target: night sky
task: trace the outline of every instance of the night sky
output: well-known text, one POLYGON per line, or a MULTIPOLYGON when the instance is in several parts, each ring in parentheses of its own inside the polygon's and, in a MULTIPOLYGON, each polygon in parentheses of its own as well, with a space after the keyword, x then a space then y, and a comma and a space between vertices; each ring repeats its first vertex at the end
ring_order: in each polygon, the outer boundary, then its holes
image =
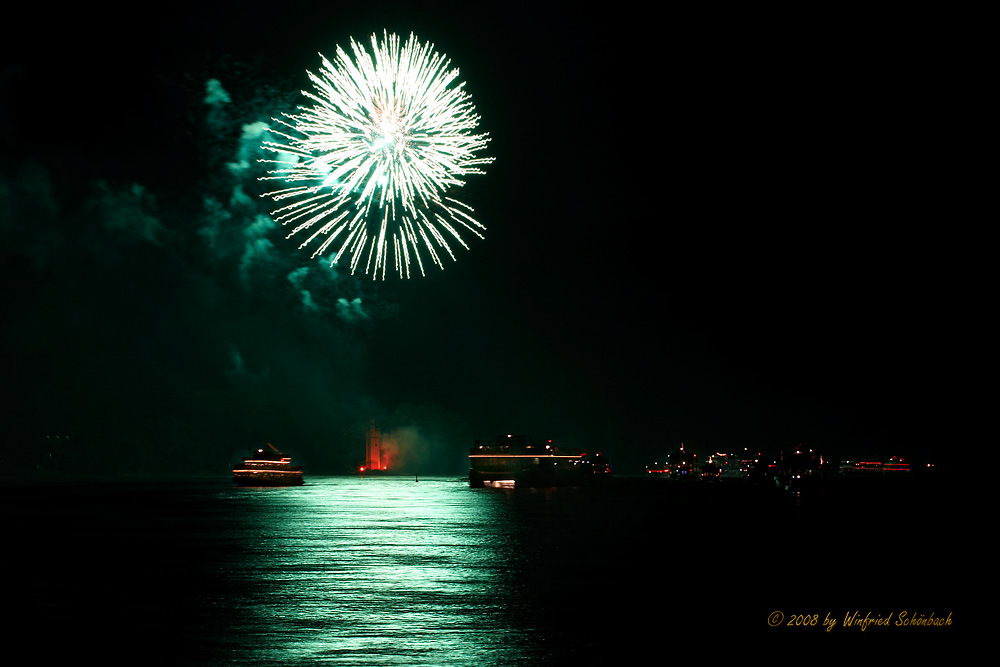
POLYGON ((271 441, 315 472, 345 472, 362 458, 363 432, 371 419, 407 446, 411 464, 429 473, 464 474, 464 453, 474 439, 511 431, 610 454, 619 472, 633 472, 682 443, 699 454, 752 448, 773 454, 800 443, 836 457, 901 455, 943 463, 967 443, 968 378, 984 374, 972 351, 982 309, 967 212, 945 157, 951 140, 942 125, 956 88, 951 50, 937 37, 949 29, 915 17, 737 13, 535 6, 405 3, 212 3, 212 10, 182 1, 155 13, 31 7, 0 61, 0 370, 4 383, 5 466, 115 473, 220 472, 244 449, 271 441), (379 281, 313 260, 271 222, 255 125, 295 109, 322 54, 384 30, 432 42, 460 68, 496 161, 459 193, 488 229, 453 261, 421 278, 379 281))

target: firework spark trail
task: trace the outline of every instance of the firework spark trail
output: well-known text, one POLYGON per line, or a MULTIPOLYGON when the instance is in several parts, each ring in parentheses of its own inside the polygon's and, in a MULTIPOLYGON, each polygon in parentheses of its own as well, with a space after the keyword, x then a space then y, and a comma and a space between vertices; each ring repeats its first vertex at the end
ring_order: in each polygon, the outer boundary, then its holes
POLYGON ((412 260, 424 276, 423 253, 443 269, 442 251, 455 260, 449 240, 468 248, 459 233, 464 229, 482 238, 485 227, 471 216, 472 208, 445 194, 452 188, 462 186, 466 175, 484 173, 481 168, 493 159, 476 155, 489 143, 488 134, 473 134, 480 120, 463 83, 452 86, 459 69, 448 69, 450 61, 411 35, 401 48, 398 36, 384 34, 381 44, 373 33, 370 54, 351 38, 352 57, 338 46, 333 64, 320 54, 322 66, 318 75, 307 72, 316 90, 302 93, 316 104, 274 120, 290 132, 269 128, 282 142, 265 141, 262 147, 279 155, 277 160, 259 160, 276 166, 260 180, 279 180, 289 187, 265 193, 275 201, 293 200, 272 212, 275 220, 293 227, 288 237, 311 230, 300 248, 324 236, 312 257, 323 254, 335 241, 340 243, 331 265, 349 252, 352 274, 364 260, 365 273, 384 278, 391 255, 400 277, 409 277, 412 260))

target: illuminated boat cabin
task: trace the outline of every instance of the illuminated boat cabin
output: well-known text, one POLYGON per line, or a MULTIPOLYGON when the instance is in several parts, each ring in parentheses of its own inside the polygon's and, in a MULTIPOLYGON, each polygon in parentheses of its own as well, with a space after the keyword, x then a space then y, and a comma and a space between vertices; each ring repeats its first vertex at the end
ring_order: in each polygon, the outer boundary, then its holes
POLYGON ((242 463, 233 469, 233 482, 241 486, 295 486, 304 484, 303 473, 301 466, 292 465, 290 457, 285 456, 268 442, 267 446, 271 451, 260 448, 256 449, 252 455, 242 459, 242 463))
POLYGON ((886 461, 867 460, 857 459, 840 461, 840 473, 845 476, 858 477, 892 476, 903 475, 910 472, 909 464, 901 457, 893 456, 886 461))

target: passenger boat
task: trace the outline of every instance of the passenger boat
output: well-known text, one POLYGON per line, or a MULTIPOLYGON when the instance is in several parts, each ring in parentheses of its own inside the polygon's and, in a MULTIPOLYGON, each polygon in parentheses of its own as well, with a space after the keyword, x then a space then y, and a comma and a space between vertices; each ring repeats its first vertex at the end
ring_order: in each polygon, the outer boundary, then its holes
POLYGON ((496 436, 492 441, 479 441, 469 450, 469 485, 474 488, 491 487, 538 487, 586 484, 611 475, 611 467, 599 452, 592 456, 578 450, 555 447, 550 441, 542 443, 534 442, 522 435, 496 436))
POLYGON ((263 448, 257 448, 252 455, 242 459, 242 463, 233 469, 233 482, 241 486, 295 486, 304 484, 303 472, 301 466, 292 465, 290 457, 285 456, 268 442, 269 452, 263 448))
POLYGON ((897 456, 893 456, 886 461, 864 460, 842 460, 839 467, 839 471, 842 476, 857 477, 891 477, 904 476, 912 470, 904 458, 897 456))

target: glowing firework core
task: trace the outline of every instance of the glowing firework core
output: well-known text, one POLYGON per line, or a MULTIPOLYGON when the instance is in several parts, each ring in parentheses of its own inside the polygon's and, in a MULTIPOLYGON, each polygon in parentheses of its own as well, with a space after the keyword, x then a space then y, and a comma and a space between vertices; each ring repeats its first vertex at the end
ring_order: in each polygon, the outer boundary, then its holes
POLYGON ((385 153, 380 158, 386 160, 398 160, 403 158, 404 150, 409 142, 410 137, 403 119, 397 110, 386 112, 376 108, 373 120, 375 132, 374 140, 370 144, 372 154, 381 151, 385 153))
POLYGON ((448 241, 453 239, 468 249, 458 232, 461 227, 481 237, 484 226, 469 215, 474 209, 444 194, 453 187, 465 185, 462 176, 485 173, 479 168, 493 159, 475 156, 489 141, 487 134, 471 134, 480 121, 462 83, 450 87, 459 70, 447 70, 450 61, 433 51, 433 44, 420 44, 412 34, 401 49, 397 35, 385 35, 381 43, 372 35, 372 55, 352 39, 353 60, 339 46, 334 64, 322 56, 320 76, 307 72, 316 90, 302 93, 317 104, 296 114, 284 114, 291 122, 273 119, 293 131, 295 135, 268 128, 287 143, 264 142, 263 148, 279 154, 277 160, 261 160, 278 166, 261 180, 282 180, 291 187, 263 194, 277 201, 288 198, 295 201, 271 213, 281 224, 296 223, 289 236, 316 227, 299 247, 325 235, 312 257, 322 254, 338 237, 341 243, 331 265, 350 252, 352 274, 362 258, 366 258, 365 271, 384 278, 390 250, 400 277, 410 277, 410 259, 415 259, 423 276, 422 250, 443 269, 439 249, 455 259, 448 241))

